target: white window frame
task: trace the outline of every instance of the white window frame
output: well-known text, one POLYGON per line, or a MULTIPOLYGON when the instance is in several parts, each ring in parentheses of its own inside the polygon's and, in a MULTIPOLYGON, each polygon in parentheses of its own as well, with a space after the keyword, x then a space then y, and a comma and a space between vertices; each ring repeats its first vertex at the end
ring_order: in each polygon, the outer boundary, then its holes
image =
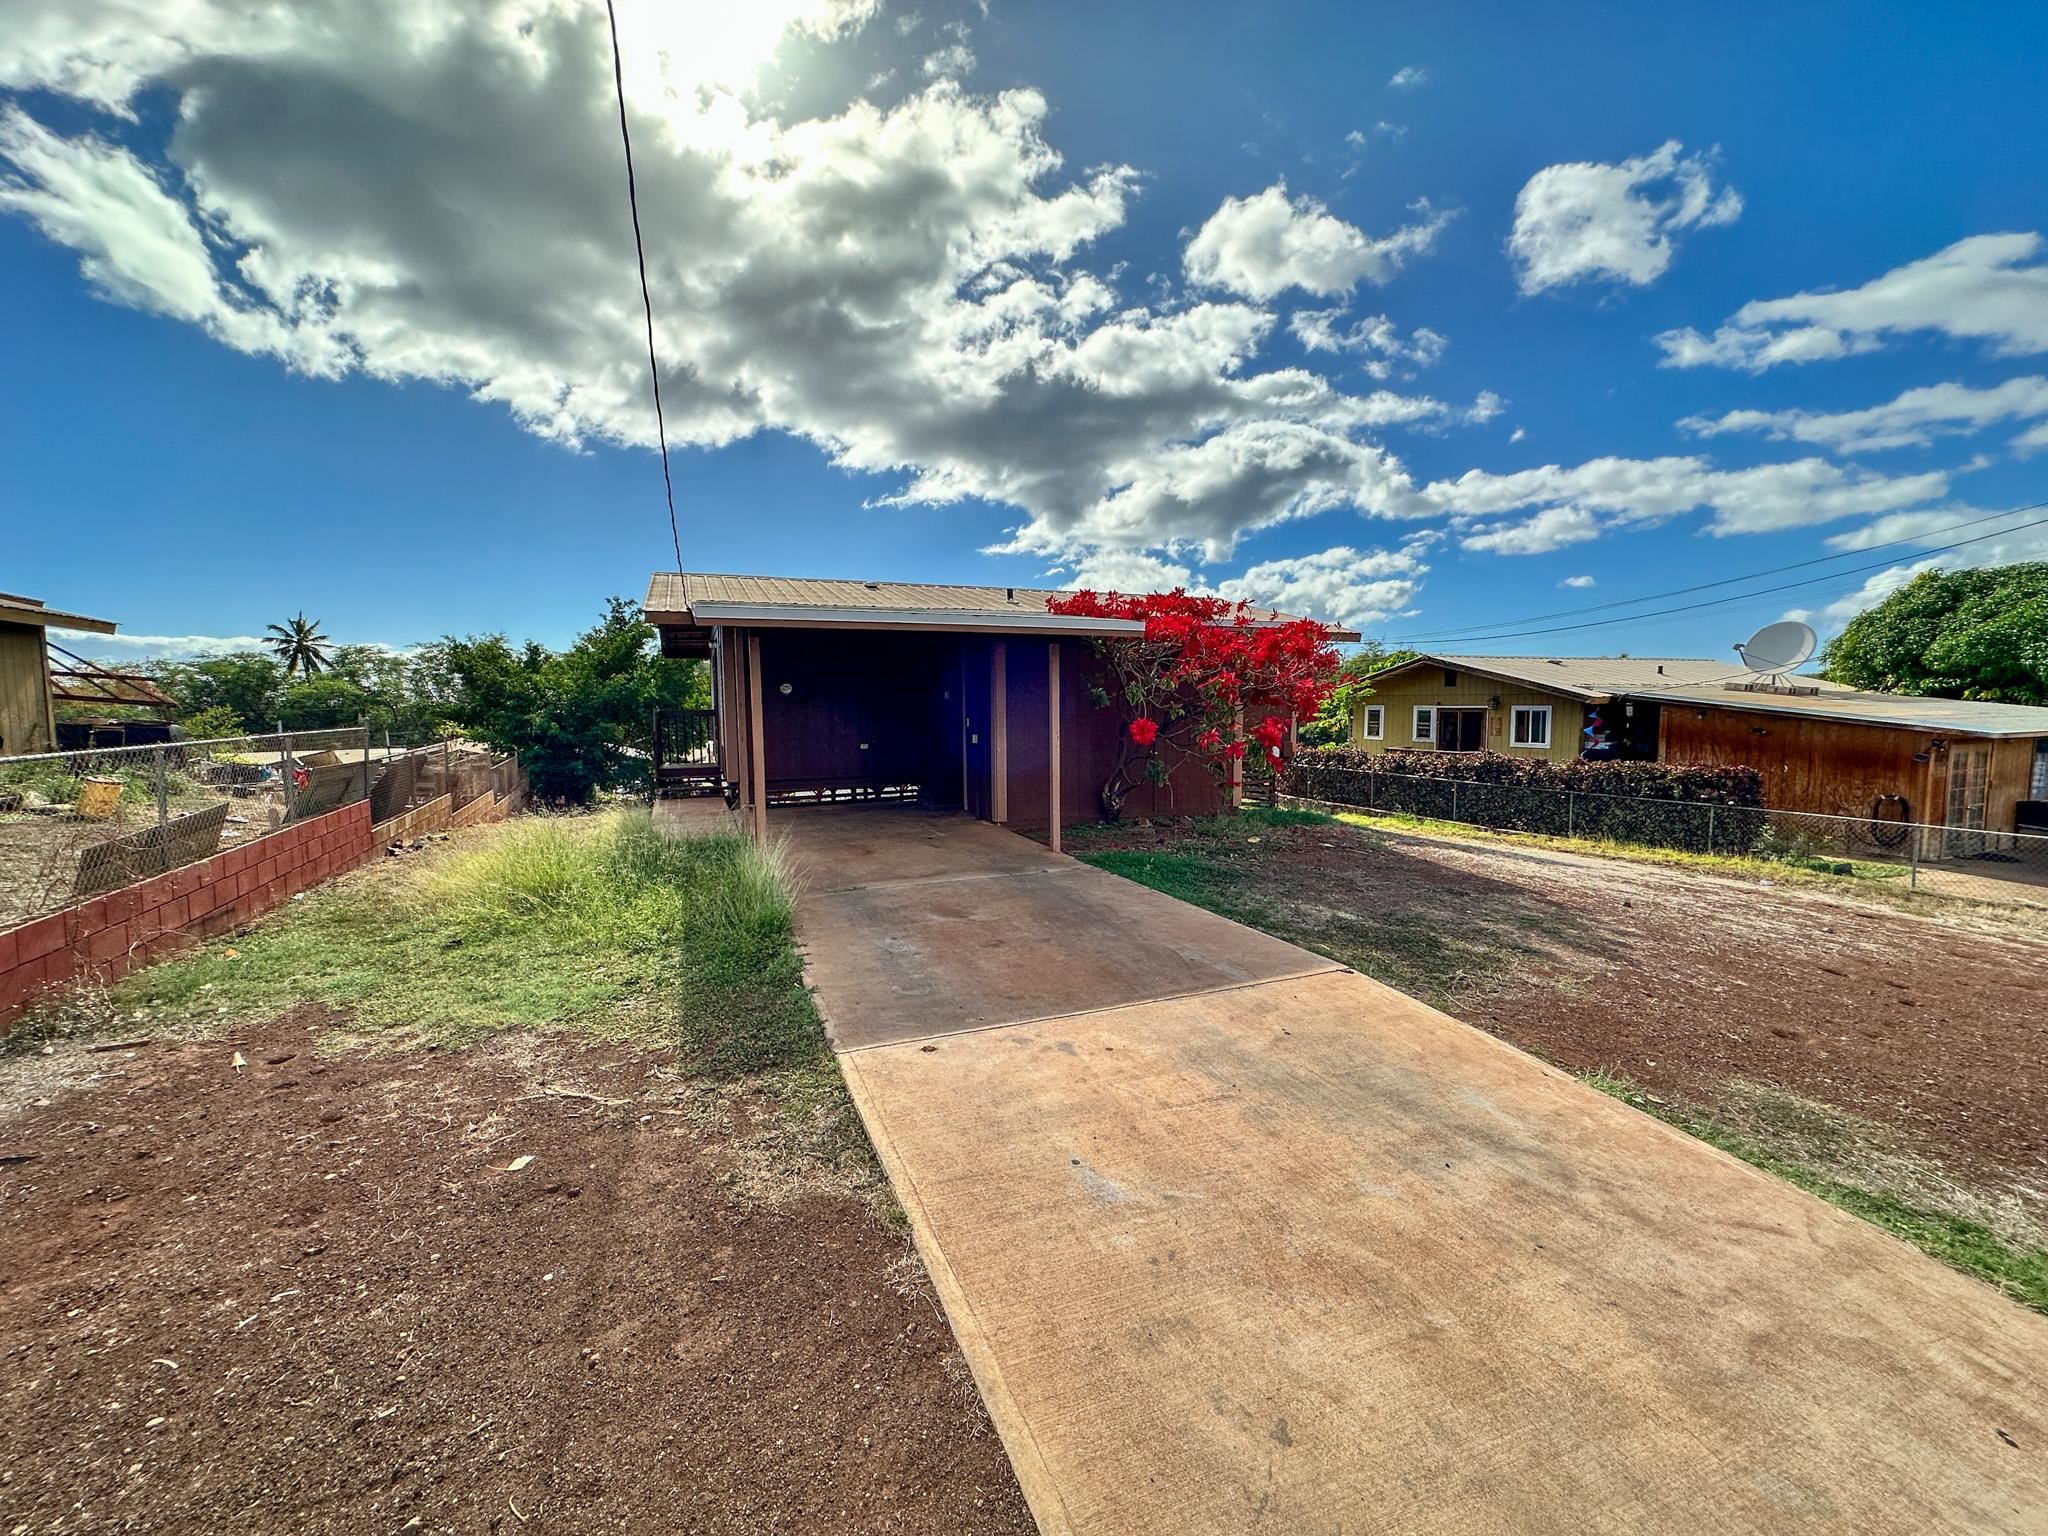
POLYGON ((1384 739, 1384 716, 1385 706, 1381 704, 1362 704, 1360 718, 1361 739, 1369 741, 1380 741, 1384 739))
POLYGON ((1514 705, 1511 710, 1508 744, 1512 749, 1532 751, 1549 751, 1553 742, 1554 717, 1552 706, 1514 705), (1544 721, 1543 741, 1517 741, 1519 721, 1525 715, 1532 717, 1540 715, 1544 721))
POLYGON ((1412 741, 1434 743, 1435 706, 1414 706, 1412 716, 1411 737, 1412 741))

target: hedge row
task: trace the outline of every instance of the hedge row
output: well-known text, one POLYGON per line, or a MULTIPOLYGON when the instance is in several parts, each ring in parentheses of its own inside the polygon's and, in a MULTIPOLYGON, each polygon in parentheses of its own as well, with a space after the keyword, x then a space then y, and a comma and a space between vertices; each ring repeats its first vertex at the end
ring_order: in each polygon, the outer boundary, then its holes
POLYGON ((1762 778, 1754 769, 1625 761, 1559 761, 1485 753, 1447 753, 1392 750, 1380 754, 1335 747, 1301 753, 1290 775, 1290 791, 1311 799, 1500 828, 1721 853, 1747 852, 1765 831, 1762 778))

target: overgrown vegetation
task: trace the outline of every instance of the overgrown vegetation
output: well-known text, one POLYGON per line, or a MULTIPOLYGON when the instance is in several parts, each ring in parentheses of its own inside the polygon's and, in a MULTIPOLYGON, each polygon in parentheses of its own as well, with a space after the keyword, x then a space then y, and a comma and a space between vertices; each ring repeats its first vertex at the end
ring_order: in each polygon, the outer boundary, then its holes
POLYGON ((777 855, 738 835, 673 838, 633 811, 594 816, 528 818, 316 890, 247 934, 135 973, 112 989, 117 1010, 168 1026, 204 1026, 221 1017, 262 1017, 308 1001, 347 1010, 354 1030, 459 1046, 502 1028, 571 1026, 609 1037, 678 1045, 689 1066, 720 1075, 814 1063, 825 1048, 791 939, 791 900, 777 855))
POLYGON ((1828 646, 1823 659, 1826 677, 1864 689, 2036 705, 2048 704, 2048 561, 1972 570, 1924 571, 1881 602, 1854 617, 1828 646))
POLYGON ((501 752, 518 752, 535 795, 544 802, 586 804, 604 789, 643 787, 647 781, 653 710, 709 706, 709 678, 701 662, 665 661, 637 605, 614 597, 599 623, 560 652, 534 642, 514 647, 504 635, 450 637, 400 653, 369 646, 329 647, 316 626, 301 618, 277 627, 277 657, 249 651, 193 662, 158 662, 145 668, 179 705, 178 722, 192 738, 367 725, 374 739, 412 745, 452 735, 474 738, 501 752))
MULTIPOLYGON (((1781 1101, 1760 1122, 1753 1116, 1749 1126, 1654 1097, 1624 1078, 1600 1072, 1584 1075, 1583 1082, 1881 1228, 1963 1272, 1985 1280, 2034 1310, 2048 1312, 2048 1248, 2008 1239, 1981 1220, 1934 1209, 1889 1190, 1848 1182, 1787 1149, 1785 1142, 1803 1134, 1797 1126, 1781 1135, 1773 1133, 1772 1122, 1785 1111, 1781 1101)), ((1821 1118, 1832 1136, 1848 1118, 1803 1101, 1791 1101, 1805 1121, 1821 1118)))
POLYGON ((1767 828, 1761 775, 1751 768, 1628 761, 1515 757, 1489 752, 1461 753, 1391 750, 1379 753, 1334 747, 1301 754, 1294 767, 1289 790, 1307 798, 1509 829, 1703 851, 1749 847, 1767 828))

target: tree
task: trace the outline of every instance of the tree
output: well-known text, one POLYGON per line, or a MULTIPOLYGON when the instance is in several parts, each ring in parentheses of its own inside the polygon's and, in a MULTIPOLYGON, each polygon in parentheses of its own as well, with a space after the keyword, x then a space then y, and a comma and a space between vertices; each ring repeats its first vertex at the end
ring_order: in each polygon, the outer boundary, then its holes
POLYGON ((1142 620, 1143 634, 1100 638, 1094 643, 1110 683, 1093 688, 1098 706, 1120 708, 1126 721, 1117 762, 1099 794, 1108 818, 1118 819, 1125 799, 1141 778, 1164 784, 1180 761, 1199 760, 1221 777, 1254 746, 1277 780, 1286 772, 1283 748, 1291 724, 1313 721, 1337 682, 1338 658, 1326 626, 1311 620, 1261 621, 1249 605, 1175 591, 1134 597, 1081 591, 1047 603, 1053 614, 1142 620))
POLYGON ((265 632, 271 637, 266 643, 283 667, 288 677, 296 672, 310 680, 328 661, 328 639, 320 630, 318 621, 309 621, 302 611, 284 624, 269 624, 265 632))
POLYGON ((708 688, 701 663, 664 662, 636 603, 612 597, 603 620, 562 653, 531 642, 515 650, 503 635, 448 639, 432 650, 450 689, 449 715, 464 731, 498 750, 518 752, 536 796, 555 802, 587 802, 599 789, 646 782, 654 708, 686 708, 705 699, 708 688))
POLYGON ((157 662, 144 669, 177 703, 180 722, 205 712, 216 722, 225 717, 209 712, 231 710, 240 733, 272 730, 278 718, 287 675, 272 658, 255 652, 240 652, 195 662, 157 662))
POLYGON ((1371 676, 1414 658, 1418 653, 1403 648, 1388 652, 1377 642, 1368 641, 1341 663, 1334 688, 1314 719, 1301 727, 1300 739, 1303 746, 1345 746, 1350 744, 1352 718, 1357 704, 1372 694, 1371 676))
POLYGON ((1829 645, 1822 660, 1829 679, 1864 689, 2037 705, 2048 704, 2048 563, 2036 562, 1976 570, 1925 571, 1875 606, 1857 615, 1829 645))

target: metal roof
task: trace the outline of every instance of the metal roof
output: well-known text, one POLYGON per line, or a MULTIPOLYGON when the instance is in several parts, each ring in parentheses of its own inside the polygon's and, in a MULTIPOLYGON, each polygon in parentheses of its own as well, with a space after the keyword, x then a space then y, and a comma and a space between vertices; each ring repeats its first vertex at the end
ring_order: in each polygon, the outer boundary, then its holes
MULTIPOLYGON (((1133 621, 1070 617, 1050 613, 1049 602, 1072 593, 1051 589, 698 573, 655 572, 651 578, 643 607, 650 622, 660 625, 698 625, 713 622, 801 625, 807 622, 855 627, 908 627, 1120 633, 1140 629, 1133 621)), ((1357 635, 1337 630, 1333 638, 1356 640, 1357 635)), ((1275 620, 1293 617, 1273 611, 1275 620)))
POLYGON ((0 623, 22 624, 40 627, 54 627, 101 634, 115 634, 117 626, 114 622, 48 608, 38 599, 0 593, 0 623))
MULTIPOLYGON (((1590 702, 1601 702, 1623 693, 1650 694, 1683 687, 1707 687, 1752 676, 1738 661, 1693 658, 1623 657, 1549 657, 1427 653, 1388 673, 1423 664, 1483 674, 1548 690, 1590 702)), ((1798 684, 1842 691, 1837 684, 1801 676, 1798 684)))
POLYGON ((1817 677, 1797 673, 1789 681, 1807 693, 1776 693, 1735 686, 1754 681, 1754 674, 1734 662, 1700 658, 1499 656, 1429 653, 1380 675, 1387 676, 1420 665, 1447 667, 1522 683, 1594 704, 1624 696, 1688 704, 1965 735, 2048 738, 2048 708, 2000 703, 1861 691, 1817 677))

